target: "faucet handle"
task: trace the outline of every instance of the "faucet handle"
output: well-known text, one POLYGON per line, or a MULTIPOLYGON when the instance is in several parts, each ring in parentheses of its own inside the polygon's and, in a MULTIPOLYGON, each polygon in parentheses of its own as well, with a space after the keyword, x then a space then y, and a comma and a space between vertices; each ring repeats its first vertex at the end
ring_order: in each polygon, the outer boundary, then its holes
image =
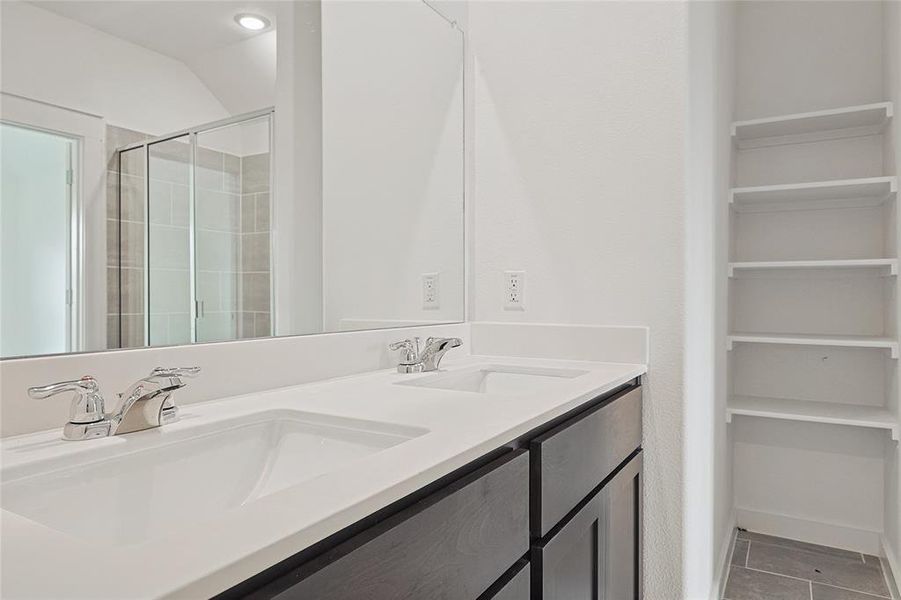
POLYGON ((60 382, 42 386, 36 386, 28 388, 27 393, 31 399, 44 399, 65 392, 75 392, 70 409, 69 422, 79 424, 99 422, 105 418, 105 411, 104 402, 98 382, 94 377, 87 375, 77 380, 60 382))
POLYGON ((420 340, 417 336, 411 339, 407 339, 389 344, 388 348, 392 351, 402 351, 401 365, 411 365, 417 363, 419 359, 419 354, 420 340))
POLYGON ((154 368, 149 377, 188 377, 192 378, 197 376, 202 371, 200 367, 195 366, 193 367, 158 367, 154 368))

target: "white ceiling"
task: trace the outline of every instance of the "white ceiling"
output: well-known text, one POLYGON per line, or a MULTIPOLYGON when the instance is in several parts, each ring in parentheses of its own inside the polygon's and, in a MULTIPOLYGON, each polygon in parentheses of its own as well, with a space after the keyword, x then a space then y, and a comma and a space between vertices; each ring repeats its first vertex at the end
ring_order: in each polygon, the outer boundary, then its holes
POLYGON ((247 12, 265 15, 275 27, 275 2, 271 0, 250 0, 246 1, 226 0, 213 1, 202 0, 30 0, 33 5, 80 22, 86 25, 189 64, 199 56, 213 50, 251 38, 263 32, 251 32, 240 27, 233 21, 236 14, 247 12))

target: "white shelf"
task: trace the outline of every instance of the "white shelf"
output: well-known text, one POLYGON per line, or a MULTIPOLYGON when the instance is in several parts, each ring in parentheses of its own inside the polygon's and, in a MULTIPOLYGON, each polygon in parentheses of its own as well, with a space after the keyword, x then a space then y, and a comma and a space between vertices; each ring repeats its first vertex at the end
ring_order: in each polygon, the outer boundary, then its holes
POLYGON ((752 210, 770 210, 808 208, 819 208, 845 206, 877 206, 897 194, 897 177, 874 177, 864 178, 763 186, 732 188, 730 195, 730 202, 737 211, 752 210))
POLYGON ((776 398, 745 396, 732 396, 728 403, 726 421, 731 423, 733 415, 740 415, 787 420, 844 425, 888 430, 893 440, 898 441, 900 430, 898 417, 885 408, 880 407, 776 398))
POLYGON ((893 113, 893 106, 891 102, 878 103, 749 120, 732 122, 732 136, 739 148, 749 148, 824 140, 875 134, 882 132, 893 113))
POLYGON ((729 263, 728 270, 729 277, 734 277, 736 271, 783 270, 804 269, 871 269, 876 268, 885 270, 886 274, 893 276, 898 275, 898 259, 840 259, 838 260, 812 260, 790 261, 765 261, 733 262, 729 263))
POLYGON ((898 359, 898 343, 897 339, 881 336, 822 335, 795 334, 754 333, 733 333, 727 336, 727 349, 731 351, 735 343, 777 344, 784 345, 827 346, 837 347, 886 349, 890 350, 892 359, 898 359))

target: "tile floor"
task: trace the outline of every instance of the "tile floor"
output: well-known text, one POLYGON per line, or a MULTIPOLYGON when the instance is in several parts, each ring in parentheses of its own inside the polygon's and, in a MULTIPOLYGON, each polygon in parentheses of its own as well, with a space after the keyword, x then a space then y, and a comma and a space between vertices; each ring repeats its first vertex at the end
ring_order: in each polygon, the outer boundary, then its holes
POLYGON ((891 597, 879 558, 855 552, 740 530, 735 545, 723 600, 875 600, 891 597))

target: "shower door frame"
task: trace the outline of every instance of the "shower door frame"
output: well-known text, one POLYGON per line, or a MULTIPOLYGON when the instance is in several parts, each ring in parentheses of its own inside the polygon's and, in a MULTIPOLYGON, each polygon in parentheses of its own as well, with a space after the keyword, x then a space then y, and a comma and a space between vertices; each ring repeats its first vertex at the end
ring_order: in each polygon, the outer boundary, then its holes
MULTIPOLYGON (((145 211, 144 256, 144 289, 143 293, 144 311, 144 347, 151 347, 150 332, 150 256, 149 252, 150 234, 149 202, 150 198, 150 146, 187 136, 190 147, 189 180, 189 211, 188 215, 190 298, 190 344, 198 343, 197 336, 198 303, 196 295, 197 278, 196 267, 196 219, 195 208, 196 186, 197 135, 240 123, 268 117, 268 140, 270 161, 269 178, 269 201, 270 224, 275 223, 274 181, 275 163, 274 151, 275 145, 273 140, 275 111, 274 106, 249 112, 122 146, 116 149, 116 159, 121 162, 121 153, 142 148, 145 175, 143 185, 143 204, 145 211)), ((270 333, 275 331, 274 291, 275 285, 274 253, 275 236, 271 234, 269 242, 270 248, 270 333)), ((121 170, 117 189, 121 204, 121 170)), ((122 240, 120 228, 118 246, 121 259, 122 240)), ((235 337, 232 342, 243 338, 235 337)), ((119 310, 121 316, 121 295, 119 310)), ((120 318, 120 339, 122 326, 120 318)))

